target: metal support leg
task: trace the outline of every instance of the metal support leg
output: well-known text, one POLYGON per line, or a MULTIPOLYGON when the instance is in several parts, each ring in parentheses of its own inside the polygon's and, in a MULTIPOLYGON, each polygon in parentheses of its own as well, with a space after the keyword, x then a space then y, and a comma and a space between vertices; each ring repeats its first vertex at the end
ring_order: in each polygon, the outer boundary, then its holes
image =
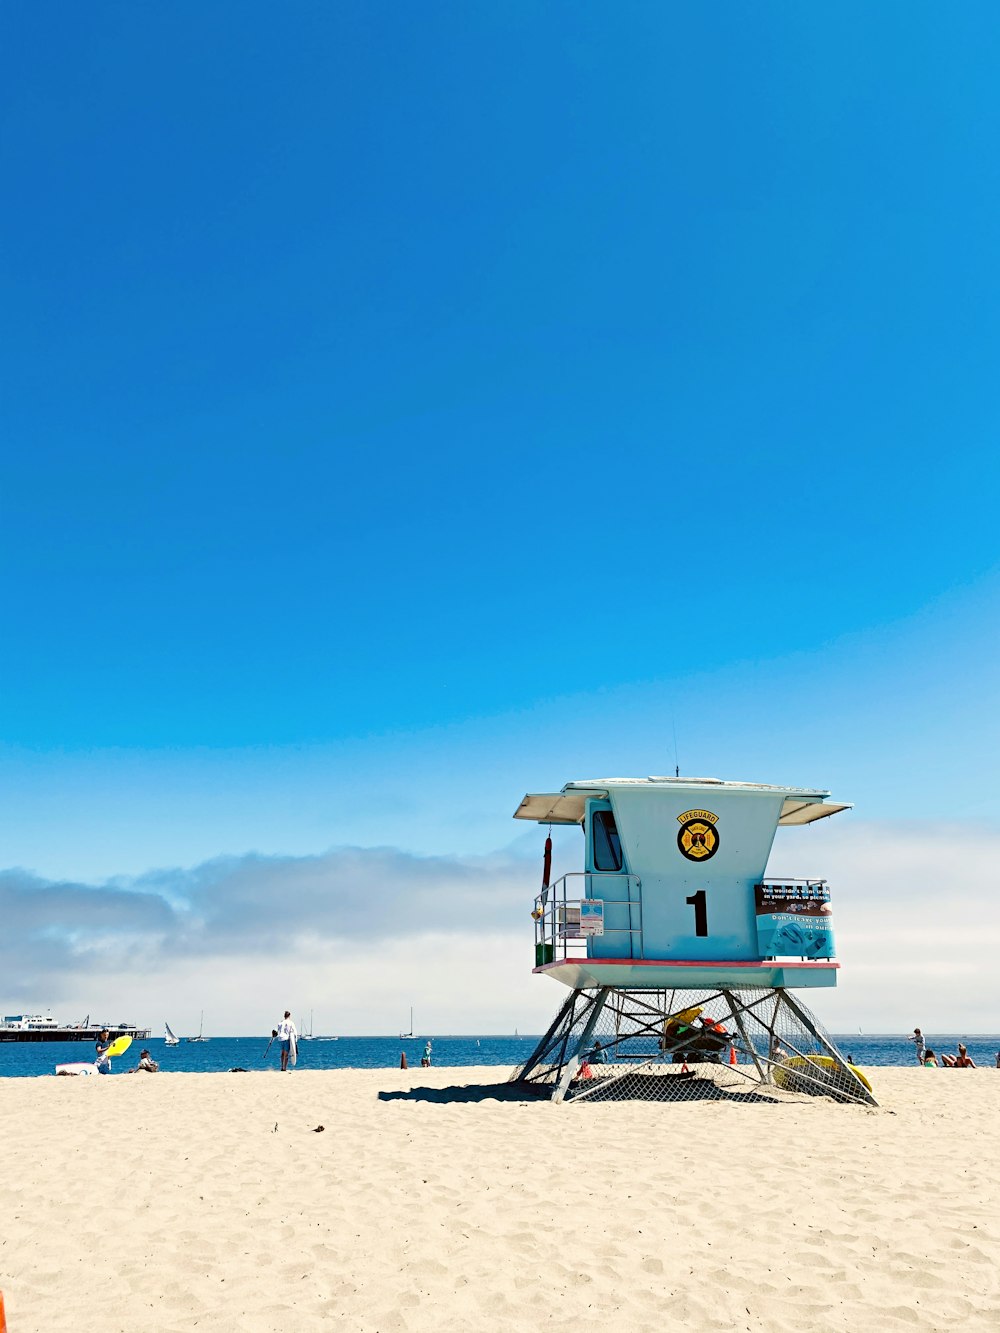
POLYGON ((768 1082, 767 1072, 760 1061, 755 1048, 749 1037, 742 1018, 742 1006, 739 1006, 729 990, 723 990, 722 993, 730 1007, 732 1017, 738 1029, 743 1042, 750 1054, 756 1068, 760 1081, 763 1085, 768 1082))
POLYGON ((603 987, 593 1001, 592 1009, 575 1049, 563 1066, 552 1100, 557 1104, 563 1101, 567 1090, 578 1069, 581 1052, 589 1047, 597 1021, 604 1007, 611 988, 603 987))
POLYGON ((562 1025, 566 1022, 566 1030, 563 1036, 563 1041, 572 1029, 576 1001, 578 992, 572 990, 559 1010, 554 1020, 532 1053, 522 1067, 518 1081, 527 1081, 534 1070, 541 1064, 551 1048, 562 1025))

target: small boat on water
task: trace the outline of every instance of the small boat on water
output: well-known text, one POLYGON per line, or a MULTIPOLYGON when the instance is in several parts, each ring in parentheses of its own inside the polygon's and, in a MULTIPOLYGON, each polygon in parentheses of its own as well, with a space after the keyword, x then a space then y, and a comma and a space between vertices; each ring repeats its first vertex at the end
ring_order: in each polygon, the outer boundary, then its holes
POLYGON ((313 1011, 310 1009, 310 1017, 309 1030, 301 1035, 299 1039, 302 1041, 311 1041, 315 1040, 313 1033, 313 1011))
POLYGON ((172 1031, 168 1023, 164 1023, 165 1031, 165 1044, 168 1046, 175 1046, 180 1044, 180 1040, 172 1031))
POLYGON ((401 1032, 398 1037, 402 1040, 416 1039, 415 1037, 413 1021, 413 1009, 411 1005, 410 1012, 410 1026, 408 1032, 401 1032))
POLYGON ((196 1036, 186 1038, 187 1043, 204 1042, 210 1040, 203 1035, 203 1010, 200 1016, 199 1034, 196 1036))

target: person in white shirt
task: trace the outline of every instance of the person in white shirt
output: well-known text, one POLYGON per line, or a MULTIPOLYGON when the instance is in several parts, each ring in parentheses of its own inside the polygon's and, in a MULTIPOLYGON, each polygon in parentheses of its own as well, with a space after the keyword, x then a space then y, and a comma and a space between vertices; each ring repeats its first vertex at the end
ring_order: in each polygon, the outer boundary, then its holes
POLYGON ((285 1010, 283 1019, 275 1030, 275 1034, 280 1044, 280 1056, 282 1073, 288 1069, 290 1059, 293 1066, 296 1062, 297 1056, 297 1030, 291 1018, 290 1011, 285 1010))
POLYGON ((133 1074, 137 1072, 158 1072, 159 1068, 159 1063, 152 1059, 150 1053, 147 1049, 143 1049, 140 1056, 140 1059, 136 1067, 127 1071, 128 1074, 133 1074))

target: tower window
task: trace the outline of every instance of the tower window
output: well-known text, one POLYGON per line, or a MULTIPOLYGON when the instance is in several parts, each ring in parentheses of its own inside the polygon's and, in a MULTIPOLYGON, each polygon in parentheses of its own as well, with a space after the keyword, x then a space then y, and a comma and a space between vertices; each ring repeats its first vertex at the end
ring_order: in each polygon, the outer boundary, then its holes
POLYGON ((605 810, 595 811, 592 817, 593 861, 596 871, 620 871, 622 867, 622 854, 620 840, 613 812, 605 810))

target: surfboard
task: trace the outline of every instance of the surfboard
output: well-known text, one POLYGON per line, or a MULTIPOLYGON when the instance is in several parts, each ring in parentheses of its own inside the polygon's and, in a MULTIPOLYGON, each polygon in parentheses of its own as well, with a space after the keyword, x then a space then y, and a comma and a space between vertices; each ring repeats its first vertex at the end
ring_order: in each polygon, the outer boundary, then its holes
POLYGON ((132 1037, 128 1035, 122 1035, 112 1041, 107 1052, 108 1058, 113 1058, 121 1055, 129 1048, 132 1043, 132 1037))

